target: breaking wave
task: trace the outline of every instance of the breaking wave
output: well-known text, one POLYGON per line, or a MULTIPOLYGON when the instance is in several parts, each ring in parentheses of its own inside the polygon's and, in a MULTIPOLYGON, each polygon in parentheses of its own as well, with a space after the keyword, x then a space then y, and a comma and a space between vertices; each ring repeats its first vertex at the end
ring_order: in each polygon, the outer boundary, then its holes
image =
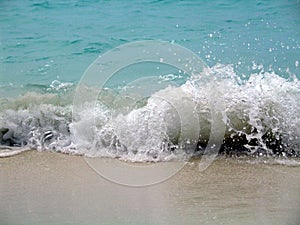
MULTIPOLYGON (((226 128, 220 152, 227 154, 267 155, 278 155, 286 157, 300 156, 300 81, 294 77, 287 79, 281 77, 273 72, 260 72, 252 75, 246 80, 241 79, 234 71, 230 65, 217 65, 189 78, 182 86, 169 86, 144 99, 139 96, 130 96, 120 95, 119 91, 108 88, 101 90, 96 106, 90 107, 89 102, 82 106, 82 114, 72 114, 72 104, 75 88, 74 84, 55 81, 42 92, 30 91, 17 98, 0 98, 0 141, 2 146, 36 149, 40 151, 48 150, 66 153, 90 156, 113 157, 131 161, 162 161, 183 157, 187 154, 201 155, 204 151, 210 137, 212 121, 212 102, 217 94, 221 96, 225 109, 221 112, 222 118, 218 123, 224 123, 226 128), (186 115, 188 119, 182 122, 182 115, 186 115), (94 126, 90 127, 91 119, 94 126)), ((86 86, 87 92, 93 92, 97 95, 100 90, 86 86)), ((176 79, 175 75, 166 77, 176 79)), ((161 76, 162 81, 166 78, 161 76)))

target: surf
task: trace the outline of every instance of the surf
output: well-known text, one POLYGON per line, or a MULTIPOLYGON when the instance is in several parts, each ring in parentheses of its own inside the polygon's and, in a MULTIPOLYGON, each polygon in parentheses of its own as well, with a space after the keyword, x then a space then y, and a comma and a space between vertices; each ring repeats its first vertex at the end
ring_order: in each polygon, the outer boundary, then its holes
MULTIPOLYGON (((300 108, 300 82, 296 77, 287 79, 272 72, 262 72, 252 74, 249 79, 241 79, 234 71, 232 66, 218 64, 213 67, 189 78, 180 86, 169 86, 155 93, 132 108, 125 108, 126 104, 136 101, 137 97, 120 95, 120 91, 107 88, 101 91, 97 104, 91 110, 87 106, 87 111, 81 115, 72 115, 72 98, 76 85, 68 83, 64 84, 54 81, 40 93, 34 92, 28 92, 19 97, 11 98, 1 98, 0 125, 1 130, 0 141, 2 146, 36 149, 40 151, 51 151, 95 157, 107 157, 118 158, 128 161, 166 161, 176 159, 182 159, 189 154, 200 155, 205 151, 210 136, 212 121, 212 110, 208 100, 215 90, 211 87, 216 87, 222 95, 225 107, 220 123, 224 123, 226 128, 222 146, 219 150, 220 153, 232 155, 277 155, 289 157, 300 157, 300 119, 298 115, 300 108), (187 122, 182 126, 178 112, 180 107, 181 113, 195 117, 199 123, 199 132, 194 127, 194 120, 187 122), (90 115, 95 115, 95 127, 88 127, 90 115), (81 133, 75 135, 74 126, 81 128, 81 133), (185 138, 179 138, 183 128, 185 132, 185 138), (92 140, 91 130, 97 134, 92 140), (184 104, 185 99, 194 104, 184 104)), ((86 87, 89 92, 100 92, 94 87, 86 87)))

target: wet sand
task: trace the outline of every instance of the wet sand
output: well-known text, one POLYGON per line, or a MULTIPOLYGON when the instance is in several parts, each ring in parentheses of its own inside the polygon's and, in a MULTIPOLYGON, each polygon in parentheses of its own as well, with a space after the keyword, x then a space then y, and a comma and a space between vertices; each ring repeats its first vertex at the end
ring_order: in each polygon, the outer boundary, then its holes
POLYGON ((219 158, 204 172, 199 172, 197 160, 188 164, 178 173, 166 181, 156 185, 144 187, 130 187, 116 184, 105 179, 88 166, 83 157, 46 152, 29 151, 9 158, 0 158, 0 224, 6 225, 11 224, 115 224, 279 224, 286 224, 295 225, 300 223, 300 166, 275 165, 260 163, 247 163, 245 159, 219 158))

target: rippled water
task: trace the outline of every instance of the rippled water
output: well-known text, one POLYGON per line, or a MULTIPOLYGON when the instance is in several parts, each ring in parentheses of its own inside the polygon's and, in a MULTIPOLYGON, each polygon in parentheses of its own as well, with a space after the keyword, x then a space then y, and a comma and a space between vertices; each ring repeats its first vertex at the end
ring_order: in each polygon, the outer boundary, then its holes
POLYGON ((234 0, 224 1, 148 1, 113 2, 92 0, 82 1, 38 1, 26 0, 24 1, 1 1, 0 6, 1 74, 0 78, 1 86, 11 85, 42 84, 48 85, 58 77, 62 82, 77 82, 88 65, 99 55, 121 44, 138 40, 156 39, 175 42, 194 51, 211 66, 217 63, 232 64, 240 74, 250 75, 253 62, 257 65, 262 64, 266 69, 270 67, 284 76, 287 68, 299 77, 300 7, 298 1, 263 1, 247 2, 234 0))

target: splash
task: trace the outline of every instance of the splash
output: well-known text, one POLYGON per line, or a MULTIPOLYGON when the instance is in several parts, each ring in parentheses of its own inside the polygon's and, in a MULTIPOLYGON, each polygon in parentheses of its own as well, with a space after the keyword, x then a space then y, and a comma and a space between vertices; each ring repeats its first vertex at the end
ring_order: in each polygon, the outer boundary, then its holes
MULTIPOLYGON (((300 82, 296 78, 285 79, 274 73, 261 71, 251 75, 248 80, 242 80, 234 71, 232 66, 219 64, 198 75, 194 75, 179 87, 171 86, 157 92, 147 99, 141 101, 132 108, 125 106, 137 100, 137 96, 124 96, 113 90, 109 89, 102 90, 96 106, 91 111, 89 107, 81 106, 86 110, 83 114, 75 115, 72 121, 72 94, 75 87, 71 84, 62 84, 55 81, 43 94, 31 92, 17 98, 1 98, 0 127, 0 137, 1 145, 30 148, 42 151, 46 150, 97 157, 112 157, 130 161, 164 161, 183 158, 188 154, 200 154, 204 151, 210 137, 211 125, 211 107, 209 99, 215 96, 215 92, 222 93, 226 110, 222 114, 222 121, 227 127, 220 152, 230 154, 300 156, 300 120, 299 116, 300 104, 300 82), (193 122, 183 124, 176 108, 180 108, 184 114, 197 118, 200 128, 199 133, 195 133, 193 122), (91 115, 95 115, 94 127, 86 126, 91 123, 91 115), (196 149, 189 149, 190 142, 196 142, 196 149), (80 127, 80 132, 75 134, 74 124, 80 127), (186 136, 181 139, 180 135, 184 128, 186 136), (186 99, 194 104, 187 104, 186 99), (96 136, 90 134, 95 132, 96 136)), ((94 88, 87 87, 87 91, 100 92, 94 88)), ((176 79, 175 76, 168 75, 168 78, 176 79)))

